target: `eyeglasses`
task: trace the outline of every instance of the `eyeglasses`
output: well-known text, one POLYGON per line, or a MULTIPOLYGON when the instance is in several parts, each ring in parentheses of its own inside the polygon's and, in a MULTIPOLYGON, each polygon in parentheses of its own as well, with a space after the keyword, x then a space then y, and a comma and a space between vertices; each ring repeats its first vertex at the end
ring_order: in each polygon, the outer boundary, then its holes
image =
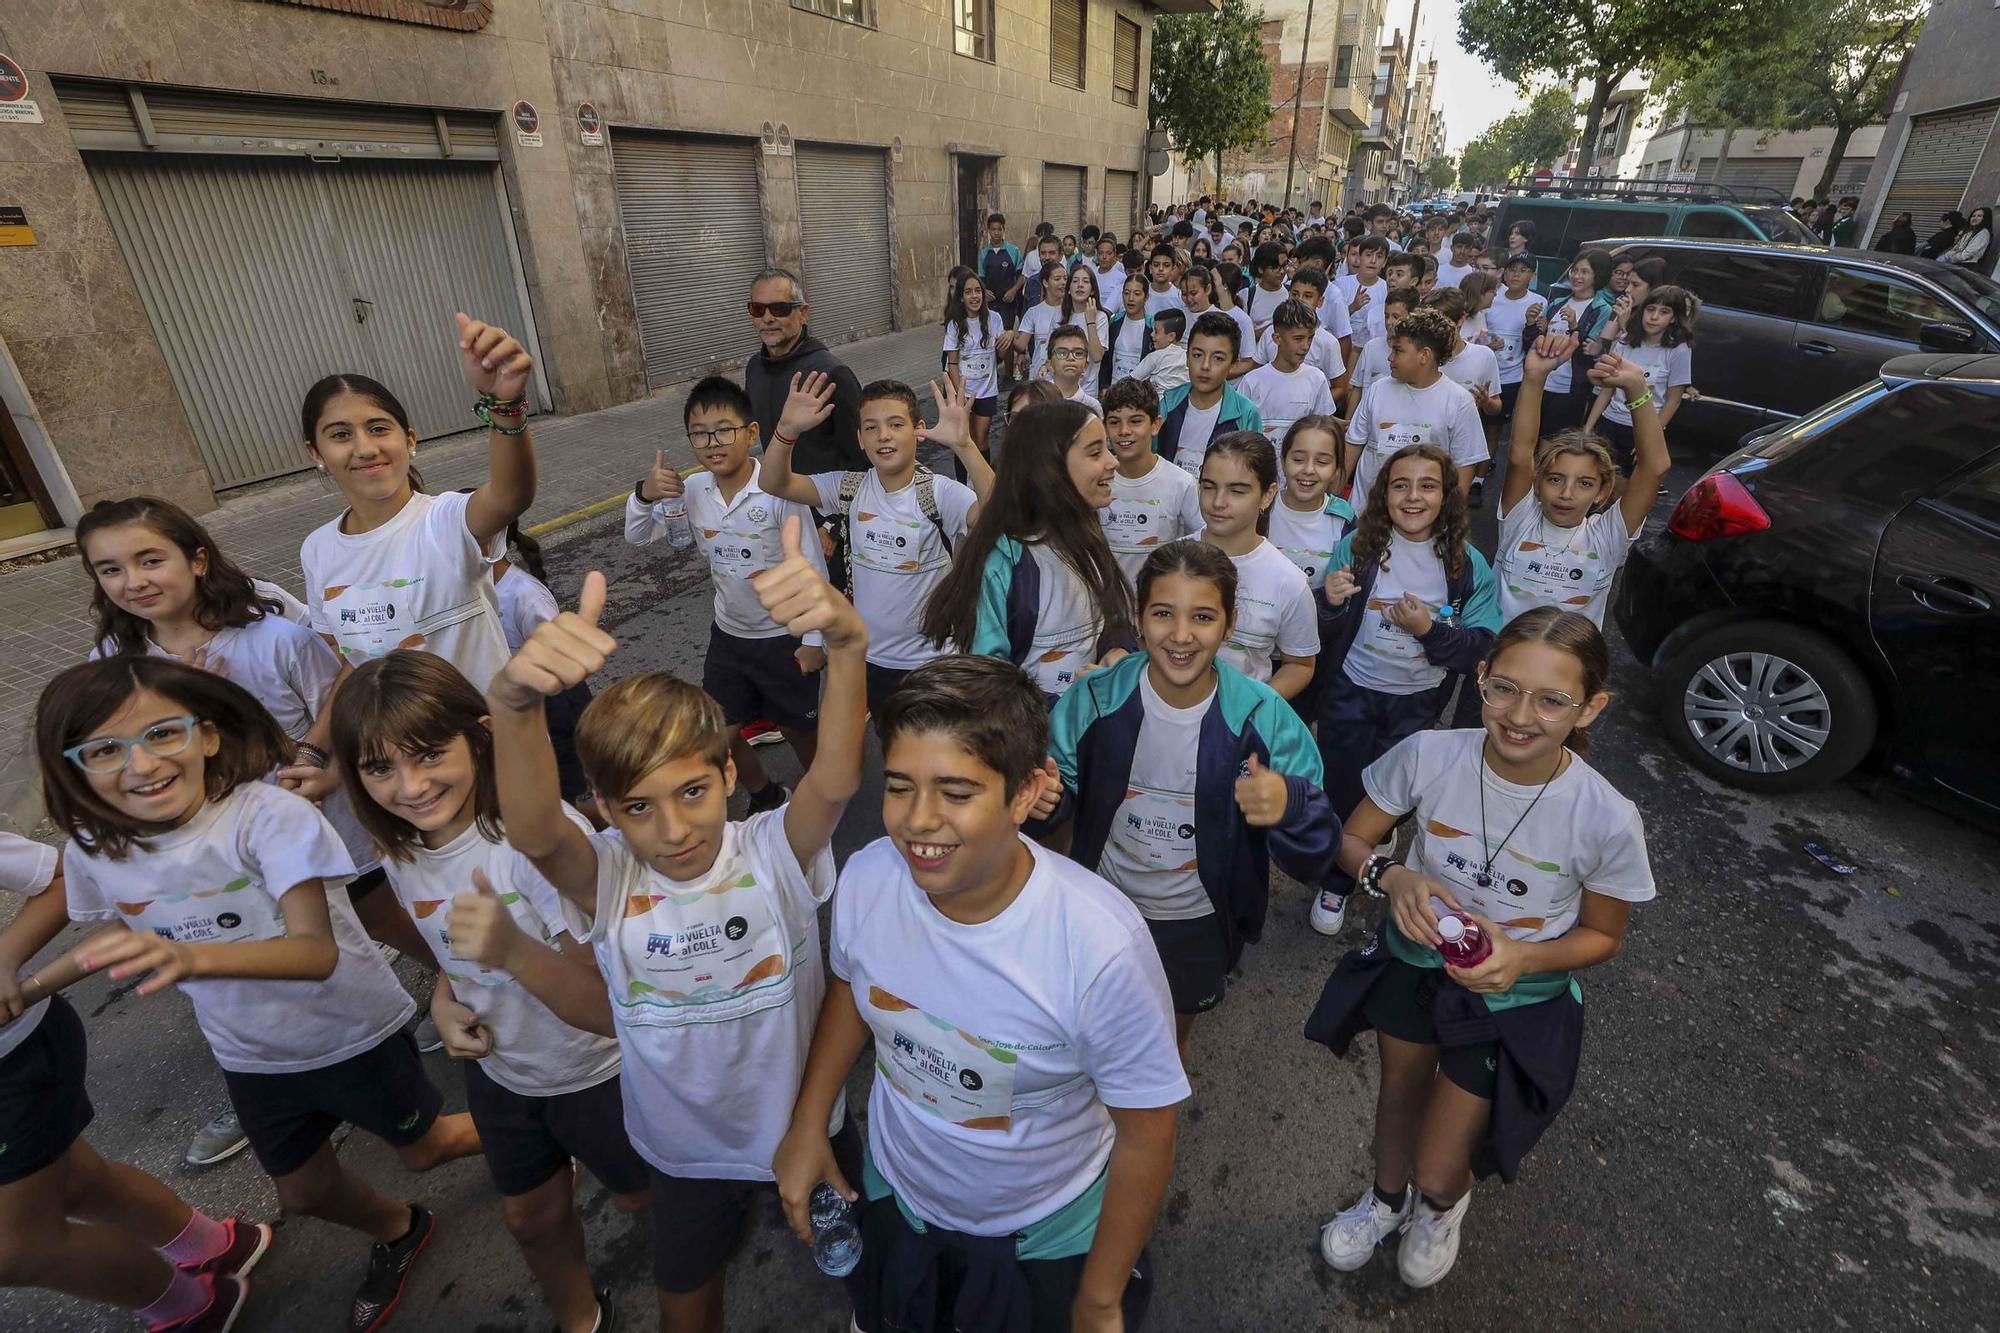
POLYGON ((691 445, 697 449, 709 447, 711 443, 725 447, 731 447, 741 433, 748 430, 748 426, 719 426, 718 427, 707 431, 688 431, 688 438, 691 445))
POLYGON ((135 738, 97 737, 63 750, 64 756, 86 773, 111 774, 123 771, 129 763, 133 746, 141 746, 156 757, 168 758, 181 754, 189 748, 200 726, 200 720, 192 715, 160 720, 148 727, 143 734, 135 738))
POLYGON ((1071 360, 1087 360, 1087 352, 1083 349, 1065 348, 1053 350, 1049 353, 1050 359, 1071 360))
MULTIPOLYGON (((1562 721, 1583 705, 1563 691, 1541 691, 1533 694, 1530 701, 1533 712, 1543 722, 1554 723, 1562 721)), ((1481 680, 1478 687, 1481 698, 1487 706, 1503 711, 1510 710, 1518 699, 1526 693, 1516 684, 1504 678, 1490 677, 1481 680)))
POLYGON ((770 302, 761 302, 753 300, 747 302, 748 313, 754 318, 762 318, 767 315, 778 318, 788 318, 803 307, 802 303, 786 301, 770 302))

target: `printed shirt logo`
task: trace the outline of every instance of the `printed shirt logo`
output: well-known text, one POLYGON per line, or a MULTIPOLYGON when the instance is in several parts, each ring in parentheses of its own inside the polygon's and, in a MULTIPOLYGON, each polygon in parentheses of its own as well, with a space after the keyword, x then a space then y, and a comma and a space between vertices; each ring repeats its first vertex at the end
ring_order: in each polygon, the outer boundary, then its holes
POLYGON ((1616 573, 1595 550, 1564 550, 1524 538, 1504 562, 1501 574, 1508 592, 1523 599, 1543 604, 1567 607, 1588 607, 1611 582, 1616 573))
POLYGON ((1191 872, 1200 869, 1195 848, 1194 801, 1192 794, 1133 784, 1126 789, 1125 798, 1111 836, 1118 850, 1138 868, 1147 872, 1191 872))
POLYGON ((1111 504, 1099 511, 1100 522, 1108 544, 1114 552, 1131 552, 1147 550, 1164 540, 1157 527, 1159 511, 1163 509, 1165 503, 1157 498, 1119 498, 1114 495, 1111 504))
POLYGON ((283 938, 287 934, 276 903, 257 889, 255 879, 241 875, 217 887, 143 900, 114 902, 114 906, 133 928, 149 930, 162 938, 182 943, 231 942, 283 938))
POLYGON ((715 877, 704 886, 682 889, 660 875, 643 874, 643 883, 653 891, 629 894, 613 937, 608 980, 619 1023, 660 1027, 740 1019, 793 1001, 794 976, 807 942, 805 934, 790 940, 776 909, 774 891, 738 858, 715 868, 715 877))
POLYGON ((1476 880, 1486 862, 1476 832, 1460 829, 1433 818, 1426 818, 1423 827, 1426 844, 1423 850, 1423 862, 1450 886, 1458 900, 1505 927, 1531 933, 1541 930, 1547 923, 1547 915, 1514 915, 1514 901, 1526 898, 1541 880, 1543 903, 1557 902, 1575 892, 1560 862, 1538 859, 1509 845, 1498 849, 1489 886, 1482 888, 1476 880), (1431 838, 1450 843, 1466 842, 1466 848, 1429 845, 1431 838))
POLYGON ((438 632, 474 619, 487 604, 477 592, 461 601, 440 607, 431 604, 452 594, 449 587, 421 578, 396 577, 380 581, 328 586, 321 593, 322 612, 333 628, 338 653, 358 663, 394 650, 423 647, 438 632))
POLYGON ((908 520, 895 515, 856 509, 853 513, 853 559, 857 566, 884 573, 913 574, 948 567, 950 562, 935 537, 935 527, 926 519, 908 520))
POLYGON ((966 1129, 1003 1133, 1011 1128, 1019 1055, 1013 1050, 978 1036, 871 983, 867 990, 867 1015, 876 1035, 876 1066, 879 1073, 912 1107, 966 1129))

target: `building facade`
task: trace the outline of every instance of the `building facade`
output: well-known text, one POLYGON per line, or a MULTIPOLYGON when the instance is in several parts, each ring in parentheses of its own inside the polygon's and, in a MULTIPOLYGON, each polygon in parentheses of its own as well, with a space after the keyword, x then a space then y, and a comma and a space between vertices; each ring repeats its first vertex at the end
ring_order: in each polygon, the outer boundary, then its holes
POLYGON ((1410 51, 1402 29, 1396 29, 1390 42, 1380 45, 1375 54, 1369 121, 1356 135, 1349 166, 1352 193, 1370 203, 1399 201, 1408 197, 1408 183, 1402 178, 1401 145, 1407 102, 1410 51))
POLYGON ((469 423, 450 341, 450 313, 461 308, 517 331, 537 355, 536 407, 588 412, 742 361, 757 344, 742 306, 751 274, 772 263, 804 273, 815 334, 833 342, 938 318, 947 269, 972 256, 985 214, 1002 210, 1017 241, 1042 217, 1071 232, 1088 220, 1128 233, 1141 198, 1151 20, 1158 8, 1210 10, 1211 0, 953 0, 760 0, 704 7, 640 0, 122 0, 88 23, 62 0, 16 0, 0 19, 0 219, 0 391, 7 405, 0 537, 66 525, 97 498, 152 492, 202 512, 220 491, 304 468, 296 408, 311 381, 335 369, 373 374, 403 397, 422 435, 469 423))
POLYGON ((1335 215, 1349 203, 1346 180, 1358 133, 1368 125, 1374 108, 1369 58, 1378 45, 1385 0, 1263 0, 1265 52, 1272 69, 1272 114, 1259 148, 1227 156, 1231 192, 1265 201, 1284 197, 1287 175, 1292 180, 1289 204, 1304 209, 1317 200, 1335 215))
MULTIPOLYGON (((1967 0, 1934 0, 1917 43, 1904 61, 1882 138, 1883 147, 1862 191, 1860 235, 1879 236, 1901 211, 1911 212, 1920 239, 1935 231, 1942 212, 1995 206, 2000 197, 2000 78, 1996 78, 1994 53, 2000 50, 2000 8, 1967 0)), ((1985 269, 1994 272, 1995 255, 1989 247, 1985 269)))

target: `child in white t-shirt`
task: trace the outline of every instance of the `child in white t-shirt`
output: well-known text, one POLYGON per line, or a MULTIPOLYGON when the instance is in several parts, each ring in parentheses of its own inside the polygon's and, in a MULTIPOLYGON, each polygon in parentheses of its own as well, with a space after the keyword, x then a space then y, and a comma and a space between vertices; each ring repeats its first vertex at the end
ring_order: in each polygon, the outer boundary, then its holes
POLYGON ((1388 293, 1383 303, 1383 324, 1385 335, 1368 340, 1358 355, 1347 384, 1344 403, 1346 417, 1351 420, 1358 411, 1362 400, 1369 386, 1390 375, 1391 352, 1390 342, 1405 316, 1417 307, 1419 298, 1414 288, 1403 288, 1388 293))
MULTIPOLYGON (((1698 300, 1682 287, 1664 285, 1650 289, 1638 311, 1638 328, 1613 350, 1642 369, 1663 431, 1678 410, 1684 391, 1691 382, 1691 357, 1698 300)), ((1634 418, 1624 393, 1606 385, 1599 388, 1583 428, 1601 432, 1610 443, 1613 459, 1627 475, 1635 470, 1634 418)))
POLYGON ((1353 479, 1349 498, 1358 508, 1365 502, 1377 472, 1388 457, 1413 444, 1437 444, 1451 456, 1457 471, 1456 483, 1464 490, 1474 468, 1489 456, 1476 405, 1460 385, 1444 376, 1441 370, 1457 340, 1456 322, 1436 309, 1418 308, 1401 321, 1391 343, 1390 376, 1371 383, 1348 424, 1346 465, 1353 479))
POLYGON ((330 1138, 344 1119, 389 1142, 407 1168, 420 1171, 481 1150, 469 1115, 446 1115, 403 1028, 415 1008, 341 893, 327 888, 353 875, 352 860, 312 803, 263 779, 291 748, 286 734, 248 691, 215 673, 161 658, 121 656, 71 667, 45 691, 36 732, 50 816, 70 837, 64 860, 69 915, 77 921, 117 922, 72 951, 83 971, 139 980, 142 997, 179 984, 219 1065, 244 1133, 287 1213, 317 1216, 364 1232, 376 1242, 354 1308, 363 1315, 392 1307, 436 1225, 428 1209, 391 1199, 344 1168, 330 1138))
POLYGON ((1385 336, 1384 307, 1391 290, 1382 277, 1390 252, 1389 242, 1378 236, 1363 236, 1349 247, 1350 272, 1334 281, 1335 298, 1345 304, 1353 326, 1355 342, 1364 345, 1372 338, 1385 336))
MULTIPOLYGON (((1347 359, 1342 349, 1342 340, 1351 338, 1351 329, 1342 303, 1324 301, 1327 278, 1318 267, 1307 266, 1294 274, 1289 285, 1291 294, 1319 320, 1303 362, 1320 371, 1327 381, 1334 403, 1340 403, 1345 396, 1348 379, 1347 359)), ((1256 358, 1267 365, 1277 360, 1276 328, 1267 328, 1256 345, 1256 358)))
POLYGON ((1268 683, 1277 694, 1290 701, 1312 681, 1319 644, 1315 603, 1305 576, 1265 535, 1278 490, 1277 453, 1268 440, 1253 432, 1233 432, 1214 441, 1203 461, 1200 492, 1204 528, 1200 538, 1228 554, 1237 570, 1232 627, 1219 658, 1254 681, 1268 683))
POLYGON ((810 1239, 809 1200, 822 1182, 863 1205, 868 1240, 859 1275, 859 1327, 1116 1327, 1144 1304, 1151 1272, 1141 1258, 1172 1169, 1176 1107, 1190 1092, 1175 1043, 1169 988, 1141 915, 1117 889, 1076 863, 1034 846, 1019 831, 1042 796, 1055 797, 1041 691, 1018 667, 982 656, 938 660, 913 673, 876 720, 884 751, 884 837, 853 856, 835 896, 828 994, 775 1171, 794 1231, 810 1239), (860 1173, 839 1162, 825 1131, 851 1069, 872 1033, 876 1054, 867 1157, 860 1173), (941 1271, 955 1273, 956 1306, 942 1296, 941 1271), (1038 1287, 1054 1317, 1032 1313, 1038 1287))
POLYGON ((1151 328, 1151 350, 1132 370, 1131 377, 1151 385, 1157 395, 1164 397, 1169 391, 1189 383, 1188 351, 1182 341, 1187 322, 1185 311, 1173 309, 1163 311, 1153 317, 1151 328))
POLYGON ((1008 336, 1001 315, 988 306, 984 282, 975 271, 960 265, 949 276, 944 321, 943 350, 946 374, 956 382, 970 406, 973 444, 983 456, 988 453, 988 438, 998 405, 999 366, 997 358, 1008 336))
POLYGON ((1101 414, 1099 401, 1084 388, 1085 378, 1089 365, 1089 344, 1084 331, 1077 326, 1067 325, 1055 330, 1050 339, 1049 377, 1065 400, 1080 403, 1101 414))
POLYGON ((1268 541, 1299 569, 1306 578, 1321 636, 1312 681, 1291 700, 1295 711, 1309 727, 1317 721, 1319 699, 1327 673, 1336 666, 1325 644, 1333 613, 1321 595, 1334 551, 1354 520, 1354 512, 1343 494, 1341 422, 1332 416, 1314 415, 1293 422, 1280 447, 1282 490, 1269 512, 1268 541))
POLYGON ((1334 414, 1335 402, 1327 376, 1306 360, 1320 332, 1316 315, 1301 302, 1289 299, 1274 311, 1267 335, 1273 340, 1273 358, 1237 381, 1237 391, 1259 408, 1265 435, 1275 444, 1283 439, 1292 422, 1305 416, 1334 414))
MULTIPOLYGON (((626 1132, 650 1168, 655 1282, 664 1327, 695 1326, 721 1305, 722 1270, 789 1119, 824 987, 816 912, 834 888, 830 838, 859 783, 866 705, 866 628, 860 614, 801 552, 812 528, 794 515, 781 532, 784 560, 750 578, 765 611, 792 636, 820 633, 828 656, 817 752, 786 805, 737 823, 728 819, 729 731, 716 704, 696 687, 660 672, 629 677, 598 694, 578 728, 579 757, 614 829, 591 835, 572 821, 559 800, 541 702, 601 669, 617 644, 599 625, 607 595, 601 574, 587 575, 578 609, 540 627, 487 692, 500 804, 507 839, 560 894, 569 930, 594 948, 622 1057, 621 1083, 626 1132)), ((820 1123, 822 1133, 842 1131, 845 1108, 835 1105, 820 1123)))
POLYGON ((1503 419, 1511 417, 1521 378, 1525 352, 1539 334, 1545 302, 1532 288, 1536 262, 1530 254, 1517 253, 1507 256, 1500 274, 1502 285, 1484 312, 1486 344, 1494 352, 1500 375, 1503 419))
POLYGON ((1144 381, 1129 379, 1115 382, 1105 397, 1104 419, 1110 447, 1117 462, 1110 503, 1097 512, 1110 550, 1128 582, 1136 579, 1138 570, 1152 550, 1198 532, 1202 526, 1196 479, 1157 457, 1152 441, 1160 426, 1159 397, 1144 381))

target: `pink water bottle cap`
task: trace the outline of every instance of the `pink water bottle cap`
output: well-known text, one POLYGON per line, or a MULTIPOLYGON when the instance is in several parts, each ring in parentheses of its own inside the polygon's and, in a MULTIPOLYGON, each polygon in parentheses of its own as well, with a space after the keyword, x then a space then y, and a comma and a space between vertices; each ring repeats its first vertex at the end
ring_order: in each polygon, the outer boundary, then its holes
POLYGON ((1467 933, 1466 924, 1456 915, 1447 915, 1440 918, 1438 926, 1439 934, 1445 943, 1454 944, 1463 940, 1467 933))

